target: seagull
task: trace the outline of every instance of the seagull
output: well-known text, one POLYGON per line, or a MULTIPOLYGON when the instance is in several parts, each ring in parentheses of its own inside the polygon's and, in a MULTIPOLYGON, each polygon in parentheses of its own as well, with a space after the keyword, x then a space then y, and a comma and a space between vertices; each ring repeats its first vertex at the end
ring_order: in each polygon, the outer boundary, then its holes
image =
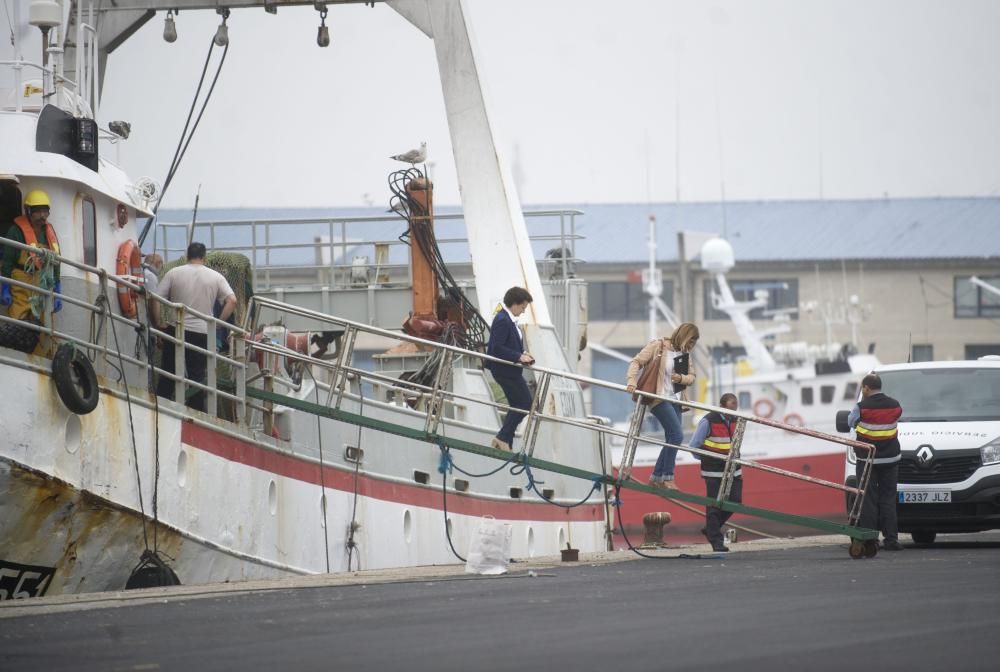
POLYGON ((426 142, 422 142, 419 149, 412 149, 404 153, 389 157, 392 159, 411 164, 411 166, 415 166, 415 164, 424 162, 426 158, 426 142))

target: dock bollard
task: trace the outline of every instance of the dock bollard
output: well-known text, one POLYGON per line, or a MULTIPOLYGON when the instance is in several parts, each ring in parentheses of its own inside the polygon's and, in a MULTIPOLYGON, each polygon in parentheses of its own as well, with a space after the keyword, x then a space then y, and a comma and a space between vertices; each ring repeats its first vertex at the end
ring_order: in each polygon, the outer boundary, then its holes
POLYGON ((671 522, 671 514, 667 512, 652 512, 643 515, 644 534, 643 546, 659 546, 663 545, 663 527, 671 522))

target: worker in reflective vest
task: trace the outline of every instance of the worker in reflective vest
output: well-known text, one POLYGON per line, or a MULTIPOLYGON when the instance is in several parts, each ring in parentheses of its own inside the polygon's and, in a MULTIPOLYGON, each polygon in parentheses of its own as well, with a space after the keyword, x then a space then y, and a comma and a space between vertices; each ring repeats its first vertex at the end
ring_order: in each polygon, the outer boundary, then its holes
MULTIPOLYGON (((705 481, 707 498, 716 498, 720 490, 726 459, 729 455, 735 418, 712 411, 700 420, 689 444, 691 448, 709 451, 719 456, 699 455, 701 462, 701 474, 705 481)), ((722 527, 733 513, 709 505, 706 509, 705 526, 702 530, 712 547, 713 551, 724 552, 729 550, 724 541, 722 527)), ((741 504, 743 485, 741 468, 737 465, 729 494, 728 501, 741 504)), ((719 406, 731 410, 736 410, 738 406, 737 396, 727 392, 720 398, 719 406)))
MULTIPOLYGON (((0 271, 3 277, 55 292, 52 312, 58 312, 62 308, 59 265, 57 261, 48 262, 40 252, 19 249, 9 245, 4 247, 0 271)), ((48 194, 40 190, 31 190, 24 199, 25 215, 15 218, 14 223, 6 233, 6 238, 40 250, 47 250, 57 255, 60 251, 58 238, 49 219, 51 204, 48 194)), ((0 304, 7 306, 7 315, 12 318, 44 324, 45 301, 43 295, 4 281, 0 287, 0 304)), ((43 354, 46 347, 40 339, 34 354, 43 354)))
MULTIPOLYGON (((898 551, 904 549, 898 539, 897 511, 897 491, 900 445, 897 436, 897 422, 902 413, 902 409, 898 401, 882 393, 882 382, 877 374, 868 374, 862 381, 862 398, 851 411, 848 420, 849 425, 854 428, 857 440, 873 444, 875 448, 872 470, 863 501, 859 525, 866 528, 881 530, 884 538, 883 545, 884 550, 898 551)), ((856 474, 860 484, 866 456, 862 449, 854 449, 857 457, 856 474)))

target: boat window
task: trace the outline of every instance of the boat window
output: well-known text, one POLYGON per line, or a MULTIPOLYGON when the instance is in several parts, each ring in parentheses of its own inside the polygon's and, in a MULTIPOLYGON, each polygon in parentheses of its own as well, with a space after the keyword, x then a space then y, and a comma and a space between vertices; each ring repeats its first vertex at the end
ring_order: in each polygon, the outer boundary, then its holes
POLYGON ((83 262, 88 265, 97 266, 96 218, 96 211, 94 201, 88 197, 84 197, 81 202, 82 212, 83 234, 83 262))
POLYGON ((858 382, 848 382, 845 388, 845 392, 842 400, 849 401, 857 401, 858 395, 858 382))
POLYGON ((814 391, 812 387, 803 387, 801 390, 801 403, 804 405, 812 405, 814 400, 814 391))
POLYGON ((831 385, 824 385, 820 387, 821 403, 826 404, 832 403, 834 399, 835 395, 835 386, 831 385))
MULTIPOLYGON (((923 422, 992 421, 1000 420, 1000 367, 963 367, 916 369, 880 372, 883 393, 898 400, 903 410, 900 421, 923 422)), ((984 444, 989 439, 981 439, 984 444)))
POLYGON ((741 391, 738 396, 739 406, 740 408, 747 409, 751 408, 751 394, 746 391, 741 391))

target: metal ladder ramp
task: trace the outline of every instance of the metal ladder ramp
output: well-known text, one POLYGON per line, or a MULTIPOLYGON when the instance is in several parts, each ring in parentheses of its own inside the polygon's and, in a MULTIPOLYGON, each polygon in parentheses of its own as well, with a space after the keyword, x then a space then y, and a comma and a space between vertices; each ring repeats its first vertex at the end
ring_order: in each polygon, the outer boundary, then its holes
MULTIPOLYGON (((642 392, 636 394, 706 411, 717 411, 736 419, 736 426, 718 498, 711 498, 678 490, 664 491, 629 479, 645 407, 639 398, 627 432, 577 418, 555 416, 543 412, 550 380, 562 378, 626 393, 625 386, 568 372, 532 367, 537 380, 530 409, 524 421, 524 452, 512 453, 439 433, 446 400, 483 404, 508 412, 508 405, 461 395, 447 389, 449 371, 456 357, 507 363, 484 354, 383 329, 261 297, 251 299, 260 310, 248 310, 247 334, 255 333, 263 315, 288 314, 345 331, 335 360, 318 360, 276 344, 247 340, 246 345, 248 362, 255 350, 327 369, 331 377, 325 403, 316 403, 273 391, 272 371, 262 370, 265 388, 247 386, 245 391, 248 407, 251 399, 264 403, 255 407, 267 414, 275 404, 367 429, 387 433, 457 451, 494 458, 522 466, 590 481, 595 484, 646 493, 768 520, 846 536, 858 542, 877 540, 879 531, 856 526, 870 470, 870 453, 862 481, 858 489, 741 458, 739 450, 748 421, 856 448, 869 449, 869 444, 701 403, 672 400, 642 392), (727 499, 735 471, 740 465, 846 492, 854 499, 847 524, 731 502, 727 499), (585 428, 591 431, 625 438, 625 447, 617 475, 596 472, 533 457, 539 426, 542 421, 585 428), (354 345, 360 332, 413 343, 441 354, 439 371, 431 385, 420 385, 351 366, 354 345), (424 398, 425 419, 422 427, 402 425, 341 409, 349 380, 393 385, 424 398)), ((675 446, 694 454, 719 455, 685 446, 675 446)), ((641 437, 644 442, 670 445, 648 437, 641 437)))

